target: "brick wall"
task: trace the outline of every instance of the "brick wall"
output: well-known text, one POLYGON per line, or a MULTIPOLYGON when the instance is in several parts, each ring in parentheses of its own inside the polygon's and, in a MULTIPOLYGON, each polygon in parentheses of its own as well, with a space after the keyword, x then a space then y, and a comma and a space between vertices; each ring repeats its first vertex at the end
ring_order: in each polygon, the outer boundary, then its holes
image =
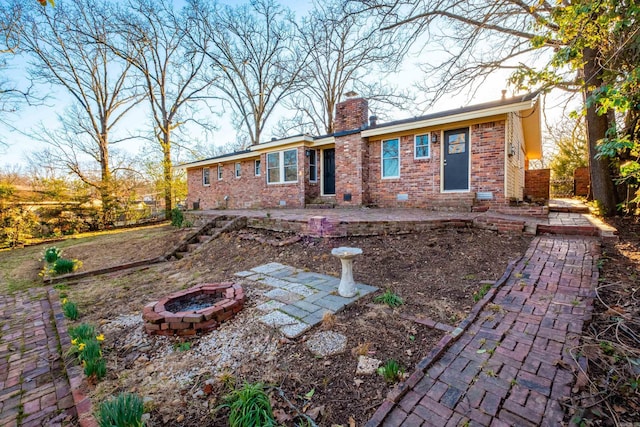
POLYGON ((305 147, 298 147, 298 182, 283 184, 266 184, 266 154, 260 156, 262 168, 260 177, 254 175, 254 162, 258 157, 240 161, 242 174, 240 178, 235 178, 235 161, 221 163, 223 167, 223 179, 218 181, 217 172, 217 164, 210 165, 211 185, 207 186, 202 186, 202 167, 187 169, 187 176, 189 192, 186 205, 191 209, 195 201, 200 201, 200 209, 240 209, 266 207, 304 207, 305 201, 305 187, 308 183, 308 159, 305 154, 305 147), (228 195, 228 201, 223 200, 228 195))
POLYGON ((579 167, 574 172, 574 196, 581 196, 586 197, 589 195, 590 183, 590 176, 588 167, 579 167))
POLYGON ((366 99, 360 98, 350 98, 337 104, 334 123, 334 132, 338 132, 359 129, 366 127, 368 120, 368 103, 366 99))
POLYGON ((470 130, 471 170, 470 192, 456 193, 441 193, 441 132, 430 131, 431 135, 438 133, 438 142, 431 144, 431 159, 414 159, 414 134, 400 136, 400 177, 393 179, 381 179, 381 140, 371 140, 366 147, 369 159, 367 170, 368 174, 367 189, 364 202, 382 207, 418 207, 422 208, 441 207, 447 204, 461 208, 469 206, 476 192, 493 192, 494 199, 485 204, 505 204, 504 187, 504 155, 505 121, 497 121, 472 125, 470 130))
POLYGON ((536 169, 525 171, 525 188, 524 195, 526 198, 537 199, 549 199, 550 183, 550 169, 536 169))
POLYGON ((365 170, 368 157, 366 140, 358 133, 336 138, 335 146, 335 155, 336 163, 335 167, 336 179, 336 203, 341 206, 358 206, 363 205, 366 179, 365 170), (345 200, 345 194, 349 198, 350 194, 350 200, 345 200))

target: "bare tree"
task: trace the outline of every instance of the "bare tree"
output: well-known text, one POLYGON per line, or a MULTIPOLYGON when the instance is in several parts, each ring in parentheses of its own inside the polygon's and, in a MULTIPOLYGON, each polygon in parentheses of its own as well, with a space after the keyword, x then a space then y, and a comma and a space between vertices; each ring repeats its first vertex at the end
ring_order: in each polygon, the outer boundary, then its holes
POLYGON ((247 4, 236 7, 222 6, 207 0, 191 0, 192 21, 197 27, 197 31, 192 33, 192 41, 206 56, 217 75, 212 84, 224 95, 223 101, 232 108, 234 122, 237 128, 246 132, 252 145, 259 143, 267 121, 285 98, 300 88, 299 78, 308 54, 298 47, 299 36, 291 12, 279 5, 273 0, 252 0, 247 4))
MULTIPOLYGON (((404 26, 427 41, 431 60, 422 65, 426 76, 425 84, 418 88, 430 95, 432 102, 447 94, 468 91, 472 93, 497 70, 509 70, 515 73, 511 81, 522 88, 532 84, 538 89, 548 90, 554 87, 560 88, 590 97, 594 88, 601 86, 603 69, 598 62, 602 60, 594 49, 588 48, 583 50, 584 63, 581 72, 556 73, 550 80, 542 79, 531 81, 523 77, 533 73, 537 59, 552 60, 554 51, 562 49, 566 43, 549 35, 557 34, 558 26, 554 19, 554 12, 565 6, 574 7, 576 2, 551 3, 545 0, 417 0, 366 0, 362 2, 346 2, 360 4, 360 13, 379 13, 386 21, 382 31, 404 26)), ((616 202, 609 158, 598 156, 598 142, 605 139, 608 127, 607 116, 597 115, 597 103, 588 103, 586 109, 586 118, 590 157, 591 183, 594 197, 601 202, 607 215, 615 214, 616 202)))
POLYGON ((121 120, 141 99, 129 78, 130 64, 120 60, 104 46, 93 43, 93 39, 107 39, 110 32, 107 21, 102 19, 105 14, 92 0, 79 0, 74 2, 60 3, 54 8, 42 8, 32 9, 25 18, 25 23, 20 35, 21 48, 29 55, 29 73, 32 81, 61 88, 72 99, 73 105, 64 117, 61 131, 44 130, 32 136, 52 145, 51 154, 59 160, 58 164, 68 169, 86 183, 99 191, 103 206, 104 220, 110 221, 109 212, 112 207, 112 173, 110 159, 110 146, 126 138, 115 138, 114 131, 116 126, 121 120), (85 170, 87 158, 97 162, 99 173, 85 170))
POLYGON ((302 78, 302 88, 286 104, 288 109, 296 112, 296 116, 281 125, 281 133, 287 133, 286 124, 304 133, 309 132, 317 135, 334 133, 333 123, 336 105, 347 91, 354 91, 376 104, 381 109, 385 105, 403 108, 410 97, 388 82, 391 73, 396 71, 402 60, 408 46, 406 32, 399 28, 383 32, 379 31, 380 19, 375 15, 354 13, 354 7, 348 4, 343 8, 340 1, 314 2, 314 8, 302 22, 300 27, 302 50, 309 53, 302 78))
MULTIPOLYGON (((214 81, 206 76, 206 63, 204 52, 191 48, 189 34, 194 31, 192 20, 188 20, 185 12, 176 10, 173 2, 169 0, 131 0, 126 8, 117 13, 117 32, 121 37, 109 45, 111 50, 135 68, 143 83, 150 109, 154 127, 154 138, 161 150, 163 159, 162 164, 163 173, 165 209, 168 215, 173 205, 172 174, 172 150, 178 143, 174 137, 176 130, 187 122, 193 120, 196 105, 210 97, 209 90, 214 81)), ((207 49, 207 42, 200 48, 207 49)), ((208 126, 203 122, 197 122, 201 125, 208 126)))

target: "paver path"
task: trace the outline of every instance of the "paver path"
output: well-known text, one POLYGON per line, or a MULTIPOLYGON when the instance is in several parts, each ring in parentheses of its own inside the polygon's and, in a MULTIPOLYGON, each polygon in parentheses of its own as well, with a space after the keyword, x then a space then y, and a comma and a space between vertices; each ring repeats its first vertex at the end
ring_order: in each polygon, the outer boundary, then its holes
POLYGON ((409 390, 390 411, 379 409, 367 425, 400 426, 559 426, 564 414, 558 400, 569 395, 574 379, 571 368, 577 366, 570 351, 578 344, 584 321, 590 318, 592 306, 592 296, 598 277, 595 261, 599 252, 598 240, 587 238, 572 238, 564 236, 535 237, 525 256, 518 264, 491 303, 487 304, 467 330, 425 372, 419 371, 412 375, 413 383, 409 390))
POLYGON ((52 426, 61 425, 70 413, 75 409, 69 383, 65 374, 59 348, 59 342, 46 289, 40 288, 9 295, 0 295, 0 426, 52 426))

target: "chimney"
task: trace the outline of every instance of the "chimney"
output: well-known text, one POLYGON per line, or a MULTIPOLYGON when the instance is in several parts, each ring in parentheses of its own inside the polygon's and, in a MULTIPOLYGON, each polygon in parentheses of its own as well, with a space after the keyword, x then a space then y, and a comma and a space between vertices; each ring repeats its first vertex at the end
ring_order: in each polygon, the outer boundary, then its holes
POLYGON ((504 100, 506 99, 506 95, 507 91, 508 90, 504 89, 501 91, 502 95, 501 99, 504 100))
POLYGON ((347 93, 348 98, 336 105, 336 110, 334 124, 334 133, 345 131, 356 130, 365 128, 367 126, 368 118, 368 102, 365 98, 354 97, 358 95, 354 92, 347 93))
POLYGON ((369 117, 369 127, 372 128, 376 127, 377 125, 377 116, 373 115, 369 117))

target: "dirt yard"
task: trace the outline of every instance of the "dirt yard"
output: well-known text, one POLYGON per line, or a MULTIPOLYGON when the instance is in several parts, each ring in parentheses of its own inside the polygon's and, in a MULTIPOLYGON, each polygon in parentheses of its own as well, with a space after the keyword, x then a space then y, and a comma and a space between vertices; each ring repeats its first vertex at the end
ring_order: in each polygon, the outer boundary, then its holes
MULTIPOLYGON (((499 279, 509 260, 518 259, 528 247, 529 239, 476 230, 457 229, 410 235, 328 239, 304 238, 295 243, 280 247, 258 242, 255 238, 275 242, 291 237, 284 234, 252 230, 224 234, 184 259, 126 272, 85 279, 76 284, 59 287, 82 311, 81 321, 96 324, 105 335, 105 356, 108 361, 108 377, 91 392, 97 402, 120 391, 134 391, 145 397, 146 407, 150 414, 149 425, 226 425, 225 411, 215 411, 229 384, 261 381, 269 386, 275 411, 281 424, 292 425, 301 422, 301 411, 314 418, 317 425, 363 425, 392 387, 379 374, 355 377, 358 354, 365 354, 383 361, 394 359, 409 373, 444 333, 407 319, 410 315, 455 326, 474 305, 473 295, 481 286, 480 281, 499 279), (282 338, 277 330, 259 323, 257 305, 266 301, 264 285, 240 281, 233 273, 275 261, 310 271, 339 276, 341 263, 329 254, 337 246, 354 246, 362 248, 365 255, 358 258, 354 267, 355 280, 379 287, 382 291, 362 299, 326 323, 293 340, 282 338), (201 283, 234 280, 243 284, 248 297, 244 310, 216 331, 190 340, 148 336, 143 332, 140 314, 143 306, 172 292, 201 283), (324 328, 347 336, 347 350, 341 354, 320 358, 313 356, 304 343, 309 337, 324 328), (372 301, 388 288, 404 299, 404 304, 393 310, 372 301)), ((146 249, 121 236, 118 240, 69 246, 67 252, 81 259, 99 259, 110 266, 113 259, 131 261, 144 258, 146 249)))

